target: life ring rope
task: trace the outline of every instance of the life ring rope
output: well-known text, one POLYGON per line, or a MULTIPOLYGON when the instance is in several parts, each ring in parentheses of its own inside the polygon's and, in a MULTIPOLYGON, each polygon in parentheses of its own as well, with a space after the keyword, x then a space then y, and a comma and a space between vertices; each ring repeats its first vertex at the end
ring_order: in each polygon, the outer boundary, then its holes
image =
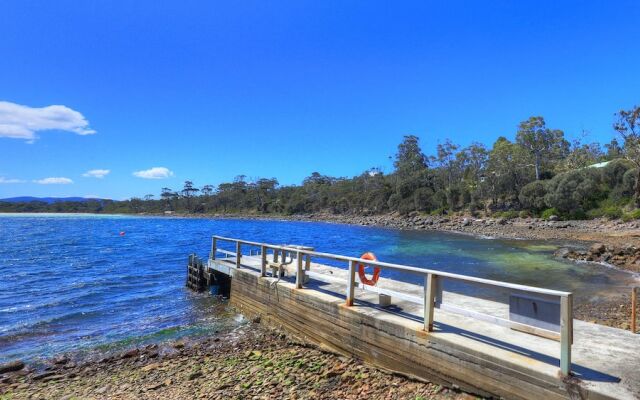
MULTIPOLYGON (((372 278, 367 278, 365 271, 366 266, 365 263, 359 263, 358 268, 358 274, 361 282, 366 285, 375 286, 377 283, 380 276, 381 269, 375 265, 372 278)), ((365 252, 367 253, 362 254, 360 258, 366 260, 373 261, 377 261, 377 258, 374 253, 370 252, 365 252)))

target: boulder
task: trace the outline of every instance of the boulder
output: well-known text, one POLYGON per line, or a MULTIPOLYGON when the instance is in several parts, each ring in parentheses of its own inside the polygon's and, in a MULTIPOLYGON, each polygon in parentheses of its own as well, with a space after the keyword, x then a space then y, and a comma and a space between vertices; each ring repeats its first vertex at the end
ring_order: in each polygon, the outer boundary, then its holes
POLYGON ((599 255, 603 254, 606 250, 606 246, 604 244, 600 243, 595 243, 589 248, 589 252, 594 255, 599 255))
POLYGON ((24 362, 20 360, 16 360, 2 364, 0 364, 0 373, 11 372, 22 370, 25 366, 24 362))
POLYGON ((470 219, 466 218, 465 217, 462 221, 462 226, 470 226, 472 223, 470 219))
POLYGON ((559 221, 559 217, 556 215, 551 215, 548 217, 548 221, 559 221))
POLYGON ((566 258, 568 258, 571 252, 572 251, 568 248, 564 247, 555 251, 554 255, 557 257, 566 258))

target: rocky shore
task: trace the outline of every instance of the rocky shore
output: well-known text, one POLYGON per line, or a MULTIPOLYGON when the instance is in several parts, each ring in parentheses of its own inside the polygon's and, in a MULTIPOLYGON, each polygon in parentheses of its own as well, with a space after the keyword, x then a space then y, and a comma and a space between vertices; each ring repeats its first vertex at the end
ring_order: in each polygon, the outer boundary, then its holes
POLYGON ((61 355, 53 359, 43 368, 33 370, 19 362, 0 365, 0 399, 55 399, 59 400, 84 399, 362 399, 470 399, 476 397, 431 383, 413 380, 373 368, 357 360, 327 352, 256 324, 250 324, 231 334, 189 341, 183 341, 132 349, 96 360, 75 360, 72 355, 61 355))

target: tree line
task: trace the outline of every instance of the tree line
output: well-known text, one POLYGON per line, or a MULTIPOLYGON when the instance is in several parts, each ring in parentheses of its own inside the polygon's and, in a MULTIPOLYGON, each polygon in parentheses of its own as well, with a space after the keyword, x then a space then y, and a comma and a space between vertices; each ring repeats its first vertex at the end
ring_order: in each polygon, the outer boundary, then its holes
POLYGON ((549 127, 542 116, 533 116, 519 124, 513 141, 501 135, 490 148, 478 142, 463 148, 449 140, 437 144, 435 155, 427 155, 422 151, 418 137, 408 134, 399 145, 395 155, 393 172, 388 174, 374 168, 354 177, 333 177, 314 172, 299 185, 280 185, 276 178, 249 179, 242 175, 229 182, 198 187, 191 181, 186 181, 181 189, 162 188, 158 198, 153 195, 122 201, 111 200, 46 204, 42 203, 0 203, 0 211, 37 212, 162 213, 167 212, 221 214, 298 214, 321 213, 369 215, 395 212, 402 215, 414 213, 446 214, 456 212, 508 217, 557 215, 562 218, 582 219, 604 216, 610 218, 639 218, 640 192, 640 106, 616 112, 612 127, 618 133, 608 144, 584 143, 580 140, 568 141, 562 130, 549 127))

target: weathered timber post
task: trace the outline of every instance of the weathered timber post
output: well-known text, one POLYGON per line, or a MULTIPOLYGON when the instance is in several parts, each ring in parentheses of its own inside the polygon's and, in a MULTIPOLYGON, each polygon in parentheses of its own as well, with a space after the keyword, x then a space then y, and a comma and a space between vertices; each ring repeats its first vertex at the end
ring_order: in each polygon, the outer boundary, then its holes
POLYGON ((261 245, 261 276, 264 277, 266 276, 267 258, 267 249, 265 245, 261 245))
POLYGON ((573 318, 572 314, 573 304, 573 298, 572 294, 570 294, 561 297, 561 316, 560 320, 561 326, 561 344, 560 367, 563 375, 568 376, 571 370, 571 348, 573 340, 573 318))
POLYGON ((278 263, 279 259, 279 249, 273 249, 274 257, 273 256, 273 261, 274 263, 278 263))
POLYGON ((437 286, 437 275, 431 274, 426 274, 424 281, 424 330, 429 332, 434 330, 433 329, 434 311, 437 286))
POLYGON ((210 257, 211 260, 215 260, 216 259, 217 245, 217 239, 214 235, 214 237, 212 237, 212 241, 210 257))
POLYGON ((304 280, 303 259, 301 251, 297 251, 296 254, 297 267, 296 280, 296 288, 300 289, 301 288, 303 287, 304 280))
POLYGON ((354 296, 356 265, 356 261, 349 261, 348 278, 347 286, 346 301, 346 306, 352 306, 354 302, 354 296))
POLYGON ((637 331, 636 321, 637 319, 637 311, 636 313, 637 306, 637 293, 639 288, 637 287, 633 287, 632 289, 631 302, 632 302, 631 307, 631 329, 632 333, 636 333, 637 331))
POLYGON ((236 244, 236 267, 239 269, 241 266, 241 256, 242 258, 241 251, 241 245, 240 241, 237 241, 236 244))

